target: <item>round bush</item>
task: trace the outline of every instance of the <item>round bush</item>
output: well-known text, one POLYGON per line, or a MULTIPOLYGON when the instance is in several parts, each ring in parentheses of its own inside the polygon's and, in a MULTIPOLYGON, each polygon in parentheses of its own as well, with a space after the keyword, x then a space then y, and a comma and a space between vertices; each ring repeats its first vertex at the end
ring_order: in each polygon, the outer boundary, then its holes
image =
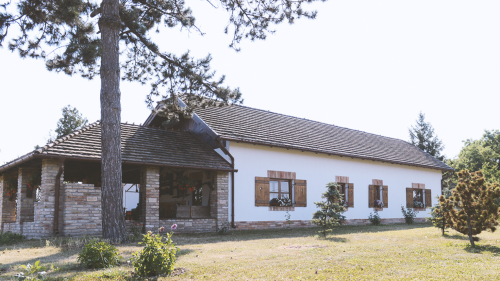
POLYGON ((119 264, 120 257, 118 251, 115 246, 109 244, 109 243, 95 239, 92 239, 89 243, 85 245, 78 257, 78 262, 82 265, 87 268, 108 268, 119 264))
POLYGON ((144 235, 143 242, 139 243, 144 245, 144 248, 138 252, 133 254, 135 258, 133 264, 136 272, 139 276, 146 277, 156 276, 162 274, 169 274, 173 272, 176 260, 176 256, 175 256, 177 249, 171 239, 173 232, 167 233, 167 237, 163 237, 159 234, 153 234, 149 231, 148 234, 144 235), (166 240, 165 242, 161 241, 164 239, 166 240))

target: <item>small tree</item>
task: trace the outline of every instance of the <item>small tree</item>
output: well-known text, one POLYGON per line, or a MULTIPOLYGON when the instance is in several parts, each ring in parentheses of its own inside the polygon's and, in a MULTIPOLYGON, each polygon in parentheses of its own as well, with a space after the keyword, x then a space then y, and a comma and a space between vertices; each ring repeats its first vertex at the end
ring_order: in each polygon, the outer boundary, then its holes
POLYGON ((475 236, 488 229, 494 232, 498 224, 499 214, 499 207, 494 203, 495 199, 500 198, 500 188, 498 183, 490 184, 486 184, 481 171, 469 173, 468 170, 458 172, 458 182, 450 197, 447 200, 443 194, 440 198, 440 206, 445 215, 446 220, 446 224, 464 235, 468 235, 472 247, 475 247, 474 240, 478 240, 475 236))
POLYGON ((86 126, 88 122, 87 118, 84 118, 80 112, 75 108, 68 105, 62 109, 62 116, 57 123, 57 127, 55 131, 57 134, 56 138, 60 138, 73 132, 86 126))
POLYGON ((441 140, 435 135, 434 130, 432 126, 429 122, 425 122, 425 115, 420 111, 416 126, 412 126, 409 130, 410 142, 422 150, 442 161, 444 161, 444 156, 440 154, 444 148, 441 140))
POLYGON ((312 223, 316 224, 322 228, 321 232, 326 239, 326 233, 332 231, 333 228, 340 225, 345 218, 346 217, 342 215, 346 210, 344 206, 343 197, 339 192, 339 184, 331 182, 326 185, 327 191, 322 194, 322 198, 327 200, 313 203, 321 210, 316 211, 313 215, 312 223))
MULTIPOLYGON (((445 233, 445 229, 449 227, 446 223, 446 216, 442 210, 440 204, 437 204, 433 207, 431 207, 431 217, 426 218, 426 220, 432 222, 434 226, 442 230, 442 235, 446 234, 445 233)), ((450 197, 451 195, 451 191, 449 188, 445 188, 447 189, 443 190, 443 195, 446 199, 450 197)), ((439 201, 439 196, 437 196, 437 197, 439 201)))

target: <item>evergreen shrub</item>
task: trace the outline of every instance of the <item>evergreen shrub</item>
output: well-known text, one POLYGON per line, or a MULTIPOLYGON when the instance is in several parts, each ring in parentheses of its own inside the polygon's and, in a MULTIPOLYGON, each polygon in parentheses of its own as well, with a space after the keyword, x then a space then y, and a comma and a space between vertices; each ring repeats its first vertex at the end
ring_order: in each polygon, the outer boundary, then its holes
POLYGON ((107 242, 96 239, 92 239, 89 243, 84 246, 81 252, 78 256, 78 260, 79 264, 87 268, 107 268, 115 266, 119 264, 120 258, 118 251, 115 246, 112 245, 107 242))
MULTIPOLYGON (((176 256, 177 249, 171 239, 173 232, 167 233, 166 238, 159 234, 153 234, 150 230, 147 234, 143 235, 143 240, 138 244, 143 244, 144 248, 136 253, 133 254, 134 257, 133 264, 135 271, 140 277, 149 277, 161 275, 167 275, 173 272, 176 260, 176 256)), ((175 230, 176 225, 172 226, 172 230, 175 230)), ((159 232, 163 231, 163 226, 159 232)))

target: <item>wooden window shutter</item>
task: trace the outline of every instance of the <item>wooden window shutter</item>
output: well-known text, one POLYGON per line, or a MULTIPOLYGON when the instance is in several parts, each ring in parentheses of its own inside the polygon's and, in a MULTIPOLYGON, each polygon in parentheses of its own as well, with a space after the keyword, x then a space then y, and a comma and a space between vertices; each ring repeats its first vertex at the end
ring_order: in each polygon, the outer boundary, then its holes
POLYGON ((306 207, 307 205, 307 181, 305 180, 295 180, 295 195, 294 193, 295 201, 295 206, 298 207, 306 207))
POLYGON ((255 177, 255 206, 269 206, 270 197, 269 196, 269 178, 267 177, 255 177))
POLYGON ((369 185, 369 207, 372 208, 374 207, 375 190, 375 186, 373 185, 369 185))
POLYGON ((384 204, 384 208, 388 208, 388 186, 383 186, 382 189, 383 192, 382 195, 383 198, 382 199, 384 204))
POLYGON ((429 189, 425 189, 425 204, 426 208, 428 208, 432 207, 432 201, 431 190, 429 189))
POLYGON ((411 188, 406 188, 406 200, 407 206, 405 207, 409 208, 412 208, 413 206, 413 189, 411 188))
POLYGON ((354 185, 353 183, 349 183, 348 186, 348 207, 354 207, 354 185))

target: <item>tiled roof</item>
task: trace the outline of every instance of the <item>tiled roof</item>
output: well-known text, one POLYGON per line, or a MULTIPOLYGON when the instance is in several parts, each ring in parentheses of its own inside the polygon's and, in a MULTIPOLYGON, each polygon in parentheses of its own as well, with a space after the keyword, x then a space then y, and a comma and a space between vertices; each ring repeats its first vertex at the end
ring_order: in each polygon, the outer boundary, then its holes
MULTIPOLYGON (((122 160, 125 163, 132 163, 165 166, 174 166, 190 168, 228 170, 232 169, 230 163, 228 162, 216 152, 192 133, 186 132, 172 131, 121 123, 121 130, 122 160)), ((9 166, 14 166, 23 159, 35 157, 51 156, 84 159, 90 159, 99 160, 101 156, 101 127, 98 121, 86 127, 32 152, 25 155, 0 167, 0 171, 9 166)))
POLYGON ((411 144, 405 141, 364 132, 319 122, 237 105, 215 108, 195 109, 196 114, 217 134, 224 139, 274 146, 277 146, 300 150, 317 152, 335 155, 422 167, 444 170, 453 170, 452 168, 411 144))

